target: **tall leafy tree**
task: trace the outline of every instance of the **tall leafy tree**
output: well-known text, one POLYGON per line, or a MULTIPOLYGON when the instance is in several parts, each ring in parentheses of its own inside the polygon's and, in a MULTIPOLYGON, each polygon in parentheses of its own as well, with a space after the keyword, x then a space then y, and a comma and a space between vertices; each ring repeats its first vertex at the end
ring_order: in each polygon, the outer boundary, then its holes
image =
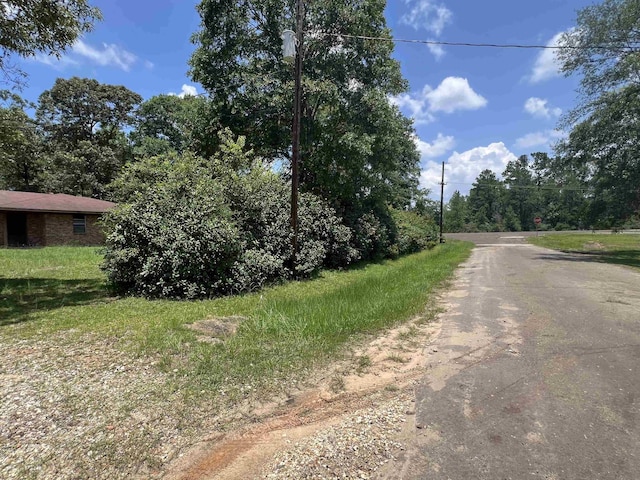
POLYGON ((50 190, 86 196, 105 197, 105 186, 113 180, 121 168, 131 157, 131 149, 123 130, 134 123, 133 112, 142 99, 139 95, 122 86, 101 84, 95 80, 74 77, 70 79, 57 79, 53 87, 40 95, 36 115, 36 119, 44 135, 46 146, 44 153, 47 161, 44 178, 45 187, 50 190))
POLYGON ((640 60, 638 56, 640 49, 640 3, 636 0, 605 0, 601 3, 589 6, 578 11, 576 27, 564 33, 561 39, 561 45, 569 47, 556 51, 563 72, 568 76, 577 73, 582 75, 581 87, 582 103, 568 117, 569 122, 573 123, 598 106, 594 102, 605 92, 627 85, 640 85, 640 60))
POLYGON ((638 212, 640 205, 638 150, 638 95, 640 87, 640 4, 637 0, 605 0, 601 3, 587 7, 578 12, 576 27, 564 35, 562 41, 567 48, 559 51, 558 57, 566 74, 581 73, 581 103, 565 118, 565 124, 573 126, 569 138, 557 149, 562 158, 561 167, 586 168, 588 172, 588 180, 595 193, 591 208, 590 220, 605 225, 617 223, 638 212))
MULTIPOLYGON (((413 127, 387 100, 388 96, 404 91, 407 85, 401 74, 398 62, 391 58, 393 42, 352 39, 344 35, 361 35, 391 38, 384 16, 385 0, 329 0, 324 2, 307 2, 304 60, 304 77, 301 185, 303 189, 322 194, 345 216, 358 216, 358 211, 384 202, 409 205, 412 197, 416 194, 419 157, 412 139, 413 127)), ((294 27, 294 2, 282 0, 204 0, 197 6, 203 23, 193 39, 197 47, 190 61, 192 77, 210 92, 220 123, 245 136, 258 154, 267 159, 288 159, 290 154, 290 129, 293 106, 293 70, 281 58, 282 30, 294 27)))
POLYGON ((215 153, 215 147, 219 140, 217 133, 220 127, 214 112, 211 111, 211 101, 202 97, 194 96, 157 95, 141 103, 136 113, 135 128, 131 133, 137 154, 141 156, 156 155, 171 150, 181 153, 188 150, 202 156, 208 157, 215 153))
POLYGON ((590 219, 592 223, 602 222, 606 225, 615 224, 637 213, 640 209, 640 116, 640 86, 630 85, 618 91, 609 92, 601 96, 594 111, 572 130, 567 140, 558 147, 561 157, 558 167, 582 169, 589 173, 588 182, 593 189, 594 197, 590 210, 590 219))
POLYGON ((78 37, 92 30, 94 22, 101 20, 101 13, 97 8, 91 7, 86 0, 3 0, 0 4, 0 70, 4 76, 4 82, 16 87, 26 74, 12 62, 12 55, 25 58, 32 57, 39 53, 46 55, 60 56, 65 49, 71 46, 78 37))

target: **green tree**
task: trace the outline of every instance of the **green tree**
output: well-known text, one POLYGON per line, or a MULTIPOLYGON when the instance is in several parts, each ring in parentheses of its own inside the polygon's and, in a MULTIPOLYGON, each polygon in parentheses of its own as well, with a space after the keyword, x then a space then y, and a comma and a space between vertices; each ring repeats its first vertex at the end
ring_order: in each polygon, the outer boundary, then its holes
POLYGON ((522 231, 522 225, 520 220, 518 216, 511 205, 508 205, 506 209, 504 214, 503 221, 504 226, 507 231, 522 231))
POLYGON ((638 54, 640 47, 640 3, 636 0, 604 0, 602 3, 586 7, 578 11, 576 27, 564 33, 561 39, 561 45, 568 47, 557 51, 557 56, 562 66, 562 70, 567 76, 577 73, 582 74, 581 87, 582 103, 566 118, 571 124, 598 106, 594 102, 602 94, 618 87, 640 84, 640 61, 638 54))
POLYGON ((174 95, 157 95, 141 103, 136 113, 135 128, 131 133, 131 138, 134 144, 136 156, 152 156, 172 150, 181 153, 188 150, 205 157, 211 156, 218 145, 218 132, 220 125, 211 109, 211 101, 202 97, 192 96, 179 97, 174 95))
POLYGON ((590 223, 601 222, 603 226, 609 226, 623 221, 640 211, 640 144, 638 136, 640 129, 640 85, 630 85, 619 90, 605 93, 599 99, 593 112, 572 130, 567 140, 557 148, 561 157, 560 166, 585 171, 594 196, 590 206, 590 223))
MULTIPOLYGON (((408 87, 401 74, 398 62, 391 58, 394 43, 347 38, 340 35, 363 35, 391 38, 384 15, 385 0, 331 0, 324 2, 307 2, 306 22, 307 32, 304 49, 301 189, 324 196, 352 224, 370 210, 383 217, 387 203, 401 208, 410 206, 417 193, 419 156, 412 138, 413 130, 410 122, 388 103, 388 96, 401 93, 408 87)), ((281 0, 260 0, 225 1, 203 0, 198 7, 202 22, 201 29, 192 38, 197 47, 190 61, 192 76, 210 93, 214 107, 212 113, 221 124, 246 137, 258 155, 270 160, 289 160, 291 137, 290 131, 293 96, 293 71, 281 58, 282 30, 295 27, 293 2, 281 0)))
POLYGON ((467 198, 458 191, 456 189, 446 206, 444 218, 444 226, 447 232, 453 233, 458 232, 465 232, 469 219, 469 215, 467 202, 467 198))
POLYGON ((498 230, 502 227, 503 204, 505 193, 504 185, 491 170, 485 169, 479 175, 474 182, 470 191, 468 203, 471 216, 479 229, 485 231, 498 230))
POLYGON ((534 180, 537 187, 537 196, 539 200, 539 206, 536 212, 543 217, 543 222, 557 228, 585 228, 589 223, 587 216, 590 206, 590 197, 588 193, 591 188, 588 183, 590 179, 590 168, 586 163, 571 161, 565 157, 551 157, 545 152, 537 152, 532 154, 534 180))
POLYGON ((41 148, 41 138, 34 122, 24 110, 32 106, 20 97, 7 91, 0 91, 0 100, 2 104, 0 108, 0 189, 7 189, 23 191, 38 191, 42 173, 41 148))
POLYGON ((131 149, 123 130, 134 123, 133 112, 142 99, 139 95, 122 86, 101 84, 95 80, 74 77, 70 79, 57 79, 52 89, 41 93, 36 113, 36 120, 44 135, 46 166, 43 181, 48 190, 103 198, 105 194, 105 188, 115 177, 123 165, 132 158, 131 149))
POLYGON ((568 139, 558 147, 557 152, 561 158, 558 164, 561 168, 573 168, 580 172, 585 167, 587 171, 587 181, 594 191, 590 203, 588 222, 605 226, 614 225, 637 213, 640 206, 640 194, 638 178, 638 94, 640 90, 640 3, 636 0, 604 0, 602 3, 584 8, 578 12, 577 26, 562 37, 563 44, 570 48, 559 50, 558 57, 567 76, 574 73, 581 73, 581 102, 565 119, 564 124, 574 126, 568 139))
POLYGON ((511 230, 518 226, 517 230, 523 229, 528 230, 532 229, 534 225, 533 221, 536 209, 539 207, 537 193, 532 173, 529 167, 529 159, 527 155, 522 155, 516 160, 508 162, 502 175, 507 189, 505 197, 505 204, 507 208, 511 208, 513 213, 517 216, 518 222, 509 221, 513 228, 507 227, 511 230))
POLYGON ((96 8, 90 6, 86 0, 4 0, 0 6, 0 70, 4 75, 4 82, 16 86, 20 84, 20 79, 25 77, 25 73, 11 62, 12 54, 25 58, 32 57, 39 53, 46 55, 53 55, 58 57, 84 33, 91 31, 95 21, 101 20, 101 12, 96 8))

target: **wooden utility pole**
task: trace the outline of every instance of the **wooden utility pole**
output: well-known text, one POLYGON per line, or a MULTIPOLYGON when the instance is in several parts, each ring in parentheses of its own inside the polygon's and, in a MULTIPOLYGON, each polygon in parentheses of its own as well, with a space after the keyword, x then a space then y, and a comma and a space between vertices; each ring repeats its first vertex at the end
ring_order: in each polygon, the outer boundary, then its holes
POLYGON ((442 164, 442 174, 441 189, 440 212, 440 235, 439 242, 444 244, 443 229, 444 207, 444 191, 445 181, 444 183, 445 177, 445 161, 442 164))
POLYGON ((291 267, 293 276, 296 276, 295 270, 297 263, 298 241, 298 201, 299 179, 300 147, 301 125, 302 93, 302 75, 304 40, 304 9, 303 0, 296 0, 296 40, 295 77, 294 112, 292 130, 292 165, 291 171, 292 177, 291 210, 292 246, 291 267))

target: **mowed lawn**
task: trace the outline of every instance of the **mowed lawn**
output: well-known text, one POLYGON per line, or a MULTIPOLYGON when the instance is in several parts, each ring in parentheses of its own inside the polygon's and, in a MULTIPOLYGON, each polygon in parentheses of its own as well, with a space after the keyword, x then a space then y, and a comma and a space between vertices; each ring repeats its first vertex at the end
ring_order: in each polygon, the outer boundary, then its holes
POLYGON ((393 326, 423 311, 434 291, 469 254, 470 244, 452 243, 396 260, 360 266, 344 272, 324 272, 316 279, 275 286, 253 294, 200 301, 152 301, 140 298, 120 298, 112 296, 99 266, 101 261, 99 250, 93 248, 65 247, 24 250, 0 250, 0 340, 51 335, 62 331, 116 339, 122 348, 132 350, 138 355, 160 356, 159 366, 190 379, 198 389, 216 388, 223 384, 231 392, 241 386, 264 387, 272 381, 331 358, 354 336, 371 333, 393 326), (219 343, 198 341, 198 334, 184 326, 203 319, 224 319, 230 317, 241 317, 236 334, 219 343))
POLYGON ((536 245, 569 253, 585 254, 586 258, 602 262, 628 266, 640 269, 640 234, 601 234, 597 233, 591 234, 564 234, 529 237, 530 242, 536 245))

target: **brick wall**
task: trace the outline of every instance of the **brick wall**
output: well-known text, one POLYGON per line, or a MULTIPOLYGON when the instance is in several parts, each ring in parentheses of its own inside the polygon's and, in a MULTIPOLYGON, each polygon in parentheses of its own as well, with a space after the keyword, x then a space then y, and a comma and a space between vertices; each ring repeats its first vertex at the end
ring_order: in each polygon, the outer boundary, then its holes
POLYGON ((39 213, 27 213, 27 241, 29 246, 46 246, 45 233, 45 214, 39 213))
POLYGON ((6 246, 7 244, 6 231, 6 215, 4 212, 0 212, 0 247, 6 246))
POLYGON ((97 223, 99 215, 86 215, 86 234, 73 234, 73 214, 46 214, 45 225, 45 231, 46 245, 50 246, 55 245, 70 245, 93 246, 103 244, 105 238, 101 229, 97 223))

